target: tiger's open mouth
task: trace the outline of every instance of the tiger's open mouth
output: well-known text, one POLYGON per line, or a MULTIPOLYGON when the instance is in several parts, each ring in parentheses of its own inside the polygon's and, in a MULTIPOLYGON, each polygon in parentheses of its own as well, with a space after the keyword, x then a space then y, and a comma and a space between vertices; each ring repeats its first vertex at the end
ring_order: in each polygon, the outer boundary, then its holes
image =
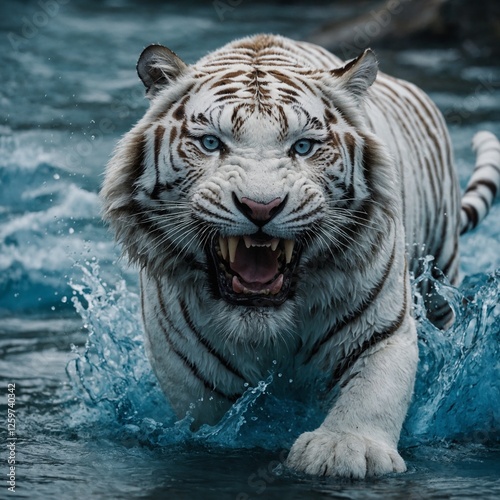
POLYGON ((234 236, 226 238, 221 236, 211 246, 211 255, 217 280, 218 288, 222 298, 232 304, 252 306, 277 306, 286 301, 293 289, 294 273, 300 251, 300 245, 293 240, 274 238, 260 231, 252 235, 234 236))

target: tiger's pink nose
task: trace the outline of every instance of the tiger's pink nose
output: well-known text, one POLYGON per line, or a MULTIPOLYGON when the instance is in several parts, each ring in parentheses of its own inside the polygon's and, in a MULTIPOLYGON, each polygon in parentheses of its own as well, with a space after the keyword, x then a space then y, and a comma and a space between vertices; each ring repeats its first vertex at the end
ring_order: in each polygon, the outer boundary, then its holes
POLYGON ((268 222, 280 212, 284 207, 286 200, 278 197, 267 203, 264 203, 245 197, 238 199, 235 194, 233 197, 236 207, 250 220, 260 227, 261 226, 268 222))

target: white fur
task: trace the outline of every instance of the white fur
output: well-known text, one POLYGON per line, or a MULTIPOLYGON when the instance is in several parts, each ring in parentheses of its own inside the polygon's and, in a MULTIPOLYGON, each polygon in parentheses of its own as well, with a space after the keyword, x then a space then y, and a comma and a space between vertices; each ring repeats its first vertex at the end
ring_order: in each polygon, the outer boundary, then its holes
POLYGON ((397 450, 399 435, 411 397, 418 357, 416 328, 411 313, 409 271, 417 271, 422 247, 431 253, 442 247, 439 263, 448 264, 451 274, 458 269, 458 254, 452 254, 458 235, 460 209, 457 178, 452 171, 447 134, 438 111, 418 89, 381 75, 371 88, 377 69, 373 52, 366 52, 343 70, 339 60, 321 48, 277 37, 263 36, 240 40, 207 56, 189 68, 170 51, 156 48, 146 50, 149 59, 141 61, 139 70, 151 96, 151 107, 142 120, 125 136, 109 164, 102 192, 106 216, 132 260, 141 265, 141 294, 147 352, 160 384, 180 418, 189 412, 197 425, 216 422, 246 388, 266 378, 270 370, 283 375, 274 379, 272 390, 276 396, 299 397, 332 382, 333 374, 342 367, 336 399, 324 398, 330 411, 318 430, 300 435, 290 452, 287 465, 304 473, 358 478, 406 470, 397 450), (278 238, 296 239, 316 224, 316 233, 305 238, 295 296, 278 307, 245 307, 227 303, 209 292, 204 245, 217 233, 225 236, 253 234, 257 227, 233 206, 232 193, 254 199, 288 198, 286 208, 266 225, 266 232, 278 238), (284 103, 279 114, 273 103, 280 101, 282 83, 271 74, 277 67, 291 78, 309 79, 295 106, 284 103), (305 134, 322 146, 319 156, 293 157, 289 148, 305 134), (218 135, 226 145, 227 153, 207 152, 190 136, 218 135), (343 111, 319 130, 308 125, 307 116, 323 118, 326 99, 343 111), (221 87, 212 83, 228 71, 242 71, 232 82, 227 104, 217 105, 221 87), (394 123, 410 104, 421 107, 422 122, 414 115, 408 128, 394 123), (370 208, 356 236, 350 236, 347 222, 357 221, 367 203, 370 208), (353 184, 349 210, 342 211, 342 182, 353 184), (241 102, 249 104, 234 135, 235 106, 241 102), (434 200, 431 188, 432 168, 439 172, 440 198, 434 200), (241 83, 256 71, 258 65, 264 81, 241 83), (340 135, 344 142, 337 144, 325 135, 325 129, 340 135), (210 123, 182 120, 205 113, 210 123), (189 136, 181 136, 180 123, 191 128, 189 136), (178 180, 193 179, 185 188, 175 187, 178 180), (439 239, 442 224, 447 223, 444 243, 439 239), (365 147, 372 153, 364 166, 365 147), (277 56, 275 64, 266 49, 277 56), (149 75, 148 60, 155 63, 149 75), (323 187, 330 175, 329 191, 323 187), (253 49, 257 59, 248 58, 253 49), (337 242, 348 235, 343 246, 337 242))

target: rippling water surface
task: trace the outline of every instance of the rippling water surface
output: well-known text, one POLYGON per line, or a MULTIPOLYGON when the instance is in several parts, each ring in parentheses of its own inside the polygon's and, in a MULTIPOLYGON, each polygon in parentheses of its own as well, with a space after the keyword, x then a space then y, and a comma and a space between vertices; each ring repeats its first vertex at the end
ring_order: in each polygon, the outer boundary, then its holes
MULTIPOLYGON (((279 373, 272 373, 256 387, 250 388, 218 425, 190 432, 189 417, 177 422, 163 397, 144 356, 135 270, 128 268, 101 222, 97 195, 105 164, 117 140, 142 115, 147 105, 134 69, 138 54, 149 42, 163 42, 189 62, 235 37, 265 31, 303 39, 319 22, 339 14, 340 7, 293 6, 281 7, 244 2, 219 16, 212 3, 196 4, 142 2, 140 6, 124 1, 91 2, 54 0, 52 11, 42 11, 41 3, 16 1, 0 6, 0 61, 2 66, 0 141, 0 286, 1 412, 7 415, 7 384, 16 383, 16 496, 27 498, 469 498, 500 498, 500 209, 498 202, 482 226, 462 239, 462 272, 464 280, 460 288, 442 287, 459 318, 452 330, 443 334, 423 320, 419 321, 421 362, 414 400, 400 442, 410 470, 407 474, 359 482, 314 479, 289 473, 280 464, 296 435, 320 422, 321 415, 316 409, 272 398, 272 384, 279 373)), ((469 144, 474 132, 484 127, 500 135, 499 65, 480 50, 468 55, 457 50, 418 47, 408 51, 379 50, 382 70, 414 81, 429 92, 450 122, 458 172, 463 187, 470 173, 473 157, 469 144)), ((2 499, 8 492, 4 482, 8 465, 2 453, 2 499)))

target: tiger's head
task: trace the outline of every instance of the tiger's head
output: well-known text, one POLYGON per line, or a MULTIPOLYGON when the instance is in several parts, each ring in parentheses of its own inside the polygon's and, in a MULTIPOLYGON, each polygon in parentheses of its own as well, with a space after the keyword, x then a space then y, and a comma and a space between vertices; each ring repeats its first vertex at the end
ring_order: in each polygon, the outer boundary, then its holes
POLYGON ((175 276, 179 279, 194 280, 211 291, 211 297, 225 312, 242 318, 269 317, 268 310, 279 320, 279 311, 289 316, 291 304, 299 301, 312 274, 325 272, 319 266, 352 266, 366 257, 355 240, 374 225, 373 213, 380 205, 389 213, 393 193, 386 153, 367 128, 362 109, 364 98, 378 71, 374 54, 368 50, 342 68, 323 68, 313 64, 307 54, 280 37, 261 35, 231 43, 189 67, 169 49, 155 44, 144 50, 136 67, 150 97, 150 107, 142 120, 122 139, 108 168, 102 193, 106 216, 130 256, 154 275, 175 276))

